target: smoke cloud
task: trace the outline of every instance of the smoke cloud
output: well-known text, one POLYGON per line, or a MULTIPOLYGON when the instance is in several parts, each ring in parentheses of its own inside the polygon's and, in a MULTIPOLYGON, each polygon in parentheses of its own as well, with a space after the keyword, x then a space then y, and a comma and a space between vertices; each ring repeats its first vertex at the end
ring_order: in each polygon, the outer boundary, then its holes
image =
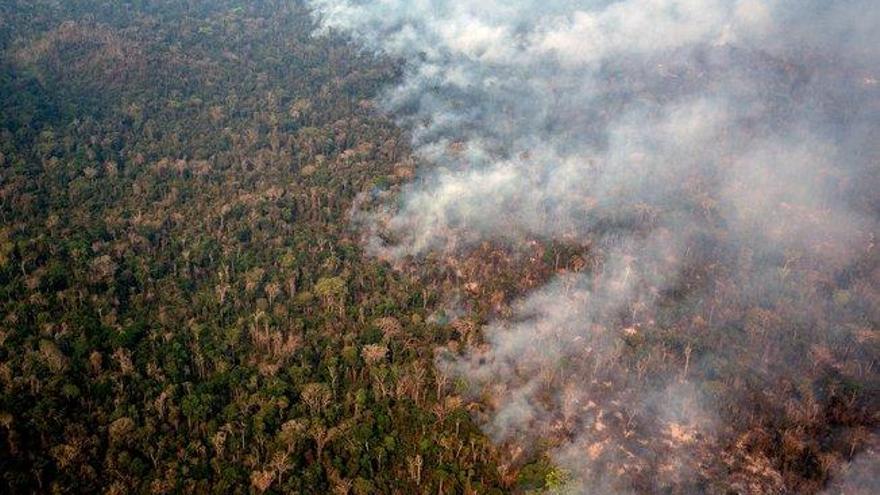
MULTIPOLYGON (((770 492, 785 490, 785 482, 766 459, 751 453, 718 452, 738 435, 719 396, 730 398, 731 377, 723 377, 725 366, 738 362, 768 384, 793 380, 830 352, 834 361, 838 343, 877 329, 876 254, 880 145, 880 10, 874 1, 698 0, 544 1, 310 0, 325 30, 342 31, 371 51, 403 59, 406 70, 400 83, 388 89, 380 103, 410 132, 423 172, 394 199, 368 197, 355 213, 371 254, 395 260, 435 253, 450 255, 489 240, 514 248, 534 239, 581 245, 593 268, 561 275, 513 304, 510 317, 498 317, 483 328, 483 342, 461 351, 441 351, 437 367, 468 382, 473 396, 486 405, 480 420, 498 445, 531 445, 544 440, 555 461, 571 473, 570 490, 587 493, 732 490, 770 492), (666 352, 638 355, 649 344, 666 352), (782 329, 799 328, 797 337, 785 334, 782 329)), ((861 348, 865 360, 876 359, 876 339, 861 348)), ((857 381, 864 377, 839 365, 839 372, 857 381)))

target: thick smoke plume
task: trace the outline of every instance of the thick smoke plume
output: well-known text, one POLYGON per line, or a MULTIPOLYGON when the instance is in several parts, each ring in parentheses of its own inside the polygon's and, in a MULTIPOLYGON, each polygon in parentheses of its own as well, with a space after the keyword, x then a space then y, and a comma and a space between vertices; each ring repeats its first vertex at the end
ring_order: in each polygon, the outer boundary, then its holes
MULTIPOLYGON (((732 392, 716 390, 735 378, 719 377, 729 362, 751 369, 765 383, 786 383, 825 360, 835 361, 840 342, 859 341, 863 359, 876 359, 877 280, 875 244, 880 161, 880 8, 874 0, 836 2, 771 0, 471 1, 388 0, 374 1, 311 0, 325 29, 345 32, 367 48, 405 61, 405 75, 380 102, 410 131, 425 171, 392 204, 385 202, 355 213, 372 254, 393 259, 436 253, 449 254, 488 241, 515 247, 533 239, 580 245, 590 266, 563 275, 512 305, 512 316, 491 321, 483 330, 484 344, 440 355, 437 366, 466 380, 485 405, 485 431, 501 445, 520 445, 523 459, 539 439, 571 475, 569 487, 576 492, 704 491, 779 492, 787 483, 757 454, 719 451, 738 435, 718 397, 731 398, 732 392), (633 358, 631 349, 653 344, 669 353, 633 358)), ((836 364, 838 372, 858 382, 865 374, 836 364)), ((867 464, 861 460, 852 470, 863 478, 867 464)))

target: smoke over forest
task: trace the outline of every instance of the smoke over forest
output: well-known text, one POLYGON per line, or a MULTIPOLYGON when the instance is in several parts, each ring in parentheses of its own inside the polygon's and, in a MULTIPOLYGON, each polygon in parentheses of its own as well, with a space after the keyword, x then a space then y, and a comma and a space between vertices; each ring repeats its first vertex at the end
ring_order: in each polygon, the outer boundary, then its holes
POLYGON ((876 495, 880 488, 880 2, 872 0, 0 0, 0 494, 100 494, 569 495, 876 495))
POLYGON ((876 247, 880 206, 880 9, 870 0, 840 2, 751 0, 491 1, 310 1, 324 33, 343 33, 368 52, 402 61, 403 73, 376 101, 410 134, 417 173, 406 186, 368 190, 357 202, 351 217, 370 254, 412 272, 425 260, 437 260, 457 275, 448 292, 448 318, 459 338, 437 350, 436 367, 461 386, 483 431, 502 449, 511 474, 544 453, 559 470, 560 489, 580 493, 874 493, 878 488, 878 323, 880 319, 880 258, 876 247), (554 272, 488 294, 512 275, 488 268, 479 279, 460 276, 465 263, 493 263, 473 253, 497 252, 511 260, 513 278, 529 278, 530 259, 547 255, 554 245, 554 272), (494 299, 489 311, 475 311, 479 297, 494 299))

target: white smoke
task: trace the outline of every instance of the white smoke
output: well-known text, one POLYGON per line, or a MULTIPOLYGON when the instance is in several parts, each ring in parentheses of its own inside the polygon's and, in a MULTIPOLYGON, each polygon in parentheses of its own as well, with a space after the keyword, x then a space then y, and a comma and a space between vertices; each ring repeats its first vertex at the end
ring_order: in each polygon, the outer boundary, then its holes
POLYGON ((535 238, 580 243, 595 241, 605 261, 598 271, 565 276, 516 303, 511 320, 494 321, 484 329, 485 345, 437 361, 447 371, 467 378, 475 392, 493 402, 485 430, 500 443, 565 432, 568 441, 556 449, 556 460, 575 472, 584 490, 627 490, 601 472, 605 461, 630 466, 630 472, 657 474, 651 488, 688 485, 716 441, 717 415, 700 400, 702 392, 670 366, 669 374, 641 386, 639 372, 613 365, 626 338, 635 338, 663 292, 678 284, 682 270, 705 250, 756 252, 759 262, 731 256, 730 270, 741 273, 736 298, 760 300, 785 291, 776 273, 803 257, 829 272, 854 259, 877 226, 871 215, 842 193, 854 182, 876 183, 880 112, 877 81, 880 56, 880 8, 874 1, 698 0, 544 1, 310 0, 325 30, 341 30, 369 49, 405 60, 404 80, 386 92, 381 102, 412 134, 417 154, 428 165, 419 180, 403 190, 398 205, 377 205, 359 213, 372 254, 393 258, 454 251, 488 240, 514 245, 535 238), (609 443, 608 429, 668 439, 668 460, 632 453, 630 440, 609 443))

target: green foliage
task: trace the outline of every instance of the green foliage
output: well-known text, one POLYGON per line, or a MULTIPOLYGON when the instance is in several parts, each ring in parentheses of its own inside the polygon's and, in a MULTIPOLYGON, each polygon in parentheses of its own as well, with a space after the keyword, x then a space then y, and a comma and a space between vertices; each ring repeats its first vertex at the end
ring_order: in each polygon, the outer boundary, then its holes
POLYGON ((463 413, 465 425, 428 421, 439 400, 436 383, 418 374, 418 401, 402 386, 411 371, 431 368, 433 339, 411 340, 403 333, 387 337, 370 322, 387 315, 418 326, 435 294, 412 296, 411 282, 363 254, 346 224, 355 196, 376 186, 395 186, 394 167, 407 150, 397 128, 364 105, 400 72, 393 61, 374 58, 336 36, 313 36, 314 21, 300 2, 284 0, 160 0, 117 2, 14 0, 0 5, 0 303, 0 493, 248 493, 266 483, 272 493, 330 493, 336 485, 351 482, 351 493, 439 492, 435 465, 459 474, 442 478, 448 494, 476 485, 488 491, 502 486, 487 443, 463 413), (391 349, 380 373, 367 367, 360 355, 364 344, 380 344, 391 349), (300 392, 310 382, 323 385, 311 408, 300 392), (430 438, 451 437, 460 430, 462 446, 432 446, 430 438), (407 462, 421 454, 425 471, 417 485, 407 462))
POLYGON ((346 287, 344 280, 338 277, 328 277, 319 279, 315 286, 315 291, 319 297, 328 300, 340 300, 344 296, 346 287))
POLYGON ((545 483, 546 491, 551 494, 558 494, 560 495, 574 493, 571 473, 564 469, 556 467, 547 472, 545 479, 545 483))

